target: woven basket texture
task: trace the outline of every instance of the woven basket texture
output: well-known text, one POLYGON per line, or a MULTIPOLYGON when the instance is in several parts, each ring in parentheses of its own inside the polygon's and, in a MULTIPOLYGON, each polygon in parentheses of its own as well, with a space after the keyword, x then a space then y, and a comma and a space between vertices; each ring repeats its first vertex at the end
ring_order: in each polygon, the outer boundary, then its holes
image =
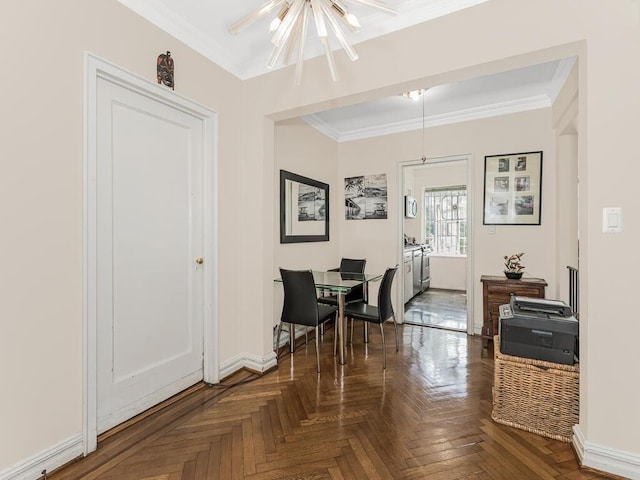
POLYGON ((565 442, 571 442, 574 427, 579 421, 579 364, 567 365, 501 354, 499 350, 499 337, 494 337, 494 378, 492 419, 499 423, 565 442))

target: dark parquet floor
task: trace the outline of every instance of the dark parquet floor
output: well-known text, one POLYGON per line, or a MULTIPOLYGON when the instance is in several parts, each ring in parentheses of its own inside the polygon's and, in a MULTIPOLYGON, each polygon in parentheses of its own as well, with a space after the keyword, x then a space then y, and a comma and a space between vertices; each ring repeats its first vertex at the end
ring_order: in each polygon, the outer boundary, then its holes
POLYGON ((321 347, 322 373, 316 374, 314 342, 299 346, 293 355, 283 352, 277 369, 258 378, 247 372, 237 373, 223 383, 235 387, 198 385, 167 406, 122 429, 109 432, 100 439, 98 451, 49 475, 49 480, 98 479, 141 480, 213 479, 345 480, 350 479, 516 480, 537 479, 596 479, 615 478, 580 469, 570 445, 495 423, 491 420, 493 368, 492 354, 483 354, 481 340, 462 333, 407 325, 400 327, 400 352, 394 351, 392 326, 387 325, 387 370, 382 370, 380 335, 372 328, 370 343, 364 345, 357 329, 354 344, 348 348, 348 363, 340 367, 332 355, 333 330, 327 329, 321 347))

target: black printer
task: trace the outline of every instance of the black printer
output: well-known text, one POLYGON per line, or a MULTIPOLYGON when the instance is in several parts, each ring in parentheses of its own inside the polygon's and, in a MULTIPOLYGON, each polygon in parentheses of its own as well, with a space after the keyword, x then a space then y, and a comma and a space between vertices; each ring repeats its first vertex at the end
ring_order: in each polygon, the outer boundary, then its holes
POLYGON ((500 351, 504 354, 570 365, 576 363, 578 356, 578 346, 579 326, 578 322, 572 315, 570 307, 563 301, 516 296, 512 296, 508 308, 501 306, 499 326, 500 351))

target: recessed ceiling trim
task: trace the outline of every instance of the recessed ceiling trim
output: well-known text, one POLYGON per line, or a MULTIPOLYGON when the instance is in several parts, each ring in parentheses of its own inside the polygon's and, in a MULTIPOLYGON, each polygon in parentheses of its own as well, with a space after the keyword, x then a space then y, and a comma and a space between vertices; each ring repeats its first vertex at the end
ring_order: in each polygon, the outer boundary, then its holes
MULTIPOLYGON (((538 95, 525 98, 451 112, 438 115, 425 116, 424 127, 434 127, 516 113, 551 107, 552 103, 547 95, 538 95)), ((385 135, 395 134, 414 130, 423 129, 423 118, 418 118, 381 125, 342 132, 338 132, 330 127, 314 115, 303 116, 304 121, 317 130, 339 143, 385 135)))
POLYGON ((117 0, 122 4, 162 30, 231 73, 238 76, 236 63, 231 56, 224 54, 227 50, 212 38, 201 33, 192 26, 190 22, 184 19, 168 8, 163 3, 153 0, 117 0))
POLYGON ((343 141, 341 136, 339 132, 335 129, 331 128, 329 124, 321 120, 317 115, 312 114, 303 116, 302 118, 306 123, 314 128, 321 133, 337 142, 343 141))

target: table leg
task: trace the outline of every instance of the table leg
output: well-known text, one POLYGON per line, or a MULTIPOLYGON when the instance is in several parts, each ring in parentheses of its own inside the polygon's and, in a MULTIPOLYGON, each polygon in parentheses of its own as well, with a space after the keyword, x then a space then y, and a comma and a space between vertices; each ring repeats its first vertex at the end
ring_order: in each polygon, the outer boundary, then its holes
POLYGON ((341 293, 337 294, 338 300, 339 313, 338 326, 338 331, 337 333, 338 337, 339 359, 339 363, 343 366, 346 362, 345 356, 346 346, 346 328, 344 314, 344 299, 345 295, 341 293))
MULTIPOLYGON (((363 342, 368 344, 369 340, 369 323, 367 322, 363 322, 364 326, 363 327, 363 342)), ((363 290, 364 294, 364 299, 365 303, 368 303, 368 282, 364 282, 364 286, 363 290)))

